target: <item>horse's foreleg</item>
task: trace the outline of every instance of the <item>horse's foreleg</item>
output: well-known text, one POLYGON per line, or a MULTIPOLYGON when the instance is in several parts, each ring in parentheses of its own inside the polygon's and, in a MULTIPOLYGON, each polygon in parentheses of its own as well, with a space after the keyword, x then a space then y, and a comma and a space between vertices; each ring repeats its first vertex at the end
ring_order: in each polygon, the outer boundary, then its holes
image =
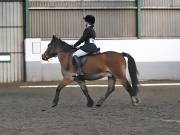
POLYGON ((108 97, 115 89, 115 87, 116 79, 113 77, 108 77, 108 88, 104 96, 101 98, 100 99, 97 103, 96 106, 100 107, 103 103, 108 97))
POLYGON ((94 102, 90 96, 88 92, 87 85, 86 87, 85 81, 81 80, 78 80, 77 82, 80 86, 80 87, 87 99, 87 105, 88 107, 92 107, 93 106, 94 102))
POLYGON ((70 79, 71 78, 64 78, 60 83, 57 88, 56 91, 56 92, 55 96, 53 100, 52 107, 58 106, 57 105, 59 100, 59 96, 60 92, 62 89, 63 88, 74 80, 70 79))

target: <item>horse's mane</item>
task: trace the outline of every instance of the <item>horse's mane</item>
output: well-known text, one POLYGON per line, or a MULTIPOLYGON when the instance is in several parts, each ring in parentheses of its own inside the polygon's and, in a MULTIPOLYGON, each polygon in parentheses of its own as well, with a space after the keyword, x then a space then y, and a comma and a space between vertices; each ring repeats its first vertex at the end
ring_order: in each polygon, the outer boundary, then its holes
POLYGON ((75 50, 76 50, 73 46, 68 44, 68 43, 65 42, 60 39, 59 40, 62 46, 62 50, 65 52, 69 52, 75 50))

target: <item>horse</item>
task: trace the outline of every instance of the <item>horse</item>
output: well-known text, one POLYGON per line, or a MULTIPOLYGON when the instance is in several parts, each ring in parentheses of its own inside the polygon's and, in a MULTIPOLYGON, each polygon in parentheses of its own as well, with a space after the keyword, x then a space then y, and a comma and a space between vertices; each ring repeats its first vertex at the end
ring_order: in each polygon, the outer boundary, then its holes
POLYGON ((140 103, 140 99, 138 97, 138 84, 139 82, 137 76, 138 72, 134 58, 129 54, 124 52, 121 53, 110 51, 105 52, 96 54, 92 54, 82 57, 86 57, 86 61, 82 67, 82 68, 84 75, 79 77, 74 77, 75 71, 76 73, 76 68, 73 64, 72 55, 77 49, 63 41, 55 36, 53 36, 46 50, 42 55, 42 60, 49 61, 47 60, 51 58, 57 56, 61 65, 61 70, 63 77, 58 86, 56 89, 56 93, 52 103, 52 107, 58 106, 57 105, 59 100, 59 96, 62 89, 67 85, 75 81, 80 87, 87 99, 87 106, 91 108, 94 104, 94 100, 90 97, 86 84, 86 80, 91 80, 89 81, 100 79, 106 77, 108 78, 108 87, 106 92, 105 95, 100 98, 96 104, 97 107, 100 107, 108 97, 115 89, 115 84, 117 79, 119 79, 121 84, 122 84, 129 94, 131 99, 132 105, 135 106, 139 104, 140 103), (127 57, 129 74, 131 79, 131 85, 129 82, 126 77, 126 61, 125 57, 127 57))

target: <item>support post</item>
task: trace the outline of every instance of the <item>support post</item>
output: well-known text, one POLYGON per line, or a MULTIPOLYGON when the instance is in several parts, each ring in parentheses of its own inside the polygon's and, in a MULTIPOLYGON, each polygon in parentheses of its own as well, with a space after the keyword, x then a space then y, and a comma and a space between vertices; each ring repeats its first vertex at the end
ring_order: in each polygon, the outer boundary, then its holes
POLYGON ((137 6, 136 15, 136 21, 137 19, 136 24, 136 30, 137 38, 140 39, 141 37, 141 0, 136 0, 136 8, 137 6))
POLYGON ((29 37, 29 0, 23 0, 23 44, 24 42, 23 47, 23 53, 24 65, 23 69, 24 67, 23 71, 24 69, 24 76, 23 74, 24 78, 24 79, 22 80, 27 81, 26 72, 26 68, 25 53, 25 39, 29 37))
POLYGON ((23 14, 24 20, 23 18, 24 22, 24 39, 29 37, 29 0, 24 0, 23 7, 24 12, 23 10, 24 16, 23 14))

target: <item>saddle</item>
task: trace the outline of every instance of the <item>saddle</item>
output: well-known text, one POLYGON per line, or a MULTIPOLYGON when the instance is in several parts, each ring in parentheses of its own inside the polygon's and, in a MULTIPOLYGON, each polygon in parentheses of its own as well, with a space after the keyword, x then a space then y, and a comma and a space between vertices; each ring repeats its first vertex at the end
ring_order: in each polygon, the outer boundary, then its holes
POLYGON ((95 55, 100 54, 100 48, 97 48, 95 52, 90 53, 84 56, 82 56, 80 57, 81 67, 83 67, 83 65, 87 62, 88 58, 88 56, 92 56, 95 55))

